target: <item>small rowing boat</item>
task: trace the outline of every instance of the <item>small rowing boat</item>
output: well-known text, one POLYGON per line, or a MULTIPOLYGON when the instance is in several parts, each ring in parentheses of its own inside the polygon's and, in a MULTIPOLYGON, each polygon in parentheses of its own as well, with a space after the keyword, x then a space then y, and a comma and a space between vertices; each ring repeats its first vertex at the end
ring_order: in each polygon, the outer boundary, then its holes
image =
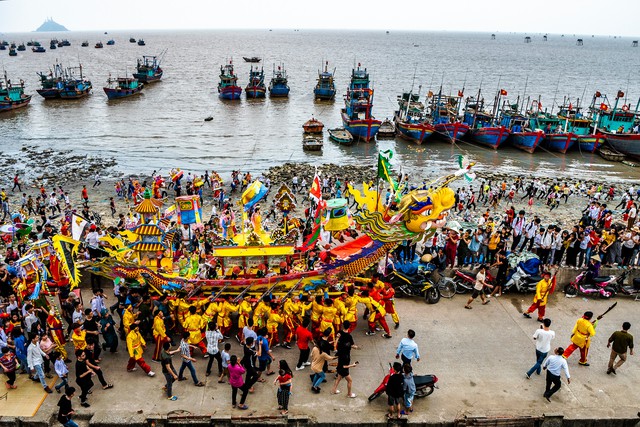
POLYGON ((323 147, 323 142, 322 137, 318 136, 308 135, 304 135, 303 140, 303 150, 308 151, 321 151, 323 147))
POLYGON ((312 118, 303 124, 303 129, 305 133, 311 133, 309 134, 317 133, 321 133, 323 132, 324 124, 318 120, 313 117, 312 118))
POLYGON ((604 147, 597 148, 597 152, 603 159, 614 162, 620 162, 624 160, 625 159, 625 155, 621 153, 618 153, 614 152, 609 149, 604 147))
POLYGON ((344 128, 336 128, 334 129, 329 129, 328 131, 330 139, 342 145, 348 145, 348 146, 352 145, 354 140, 352 135, 344 128))

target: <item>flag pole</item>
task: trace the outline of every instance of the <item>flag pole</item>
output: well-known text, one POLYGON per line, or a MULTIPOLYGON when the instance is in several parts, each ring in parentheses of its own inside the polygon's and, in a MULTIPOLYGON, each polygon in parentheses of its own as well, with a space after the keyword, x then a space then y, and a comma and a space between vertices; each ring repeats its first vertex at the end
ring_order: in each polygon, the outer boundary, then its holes
POLYGON ((377 166, 376 183, 376 209, 374 210, 378 211, 379 207, 380 189, 380 152, 378 152, 377 166))

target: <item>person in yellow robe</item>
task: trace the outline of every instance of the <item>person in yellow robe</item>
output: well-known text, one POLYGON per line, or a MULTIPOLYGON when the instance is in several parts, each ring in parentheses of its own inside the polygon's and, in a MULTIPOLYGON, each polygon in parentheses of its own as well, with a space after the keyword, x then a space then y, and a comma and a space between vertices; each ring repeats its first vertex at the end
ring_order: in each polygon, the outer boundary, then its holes
POLYGON ((129 333, 131 329, 132 324, 136 321, 136 316, 133 312, 133 307, 130 303, 126 308, 123 314, 123 325, 124 329, 125 337, 128 336, 129 333))
POLYGON ((162 311, 158 311, 158 312, 154 318, 152 331, 156 346, 155 347, 154 354, 152 360, 159 362, 161 353, 165 342, 170 342, 170 338, 168 336, 166 332, 166 327, 164 318, 164 314, 162 311))
POLYGON ((270 349, 279 344, 279 340, 278 327, 284 322, 284 318, 279 312, 279 308, 277 303, 272 302, 270 308, 268 316, 266 325, 268 333, 269 347, 270 349))
POLYGON ((229 338, 230 331, 232 326, 231 313, 238 311, 238 305, 233 304, 233 297, 228 295, 227 300, 222 301, 219 305, 219 309, 218 318, 217 324, 224 338, 229 338))
POLYGON ((322 335, 322 331, 320 328, 321 316, 324 308, 323 303, 323 295, 316 295, 311 304, 311 317, 310 315, 312 329, 311 330, 312 334, 314 335, 314 339, 319 339, 322 335))
POLYGON ((244 327, 249 325, 249 320, 251 317, 251 313, 253 309, 250 301, 251 297, 245 294, 242 300, 238 305, 238 329, 237 338, 239 342, 244 342, 243 329, 244 327))
POLYGON ((297 327, 300 323, 298 319, 299 314, 302 308, 298 297, 295 296, 286 300, 283 305, 283 319, 284 317, 283 330, 284 335, 282 347, 289 349, 292 348, 290 344, 293 339, 293 336, 297 327))
POLYGON ((266 322, 268 315, 270 311, 270 305, 271 299, 267 294, 263 299, 259 301, 254 310, 253 319, 254 327, 256 330, 266 326, 266 322))
POLYGON ((333 299, 333 304, 336 309, 336 315, 333 322, 334 326, 334 330, 338 331, 340 330, 344 320, 345 320, 345 316, 347 311, 345 304, 342 298, 338 297, 333 299))
POLYGON ((143 355, 146 344, 139 331, 139 325, 135 322, 127 336, 126 340, 128 352, 130 357, 127 364, 127 371, 132 372, 136 370, 135 366, 136 362, 148 376, 153 377, 155 374, 144 360, 143 355))
POLYGON ((328 298, 324 300, 324 304, 322 312, 320 318, 320 324, 319 328, 320 332, 324 334, 325 330, 330 330, 330 333, 328 339, 330 343, 334 344, 335 340, 335 335, 334 322, 338 316, 337 315, 337 309, 334 305, 332 299, 328 298))
POLYGON ((533 303, 523 314, 524 317, 531 318, 530 314, 538 310, 538 321, 542 322, 544 320, 547 302, 548 298, 551 288, 551 274, 548 272, 544 272, 542 276, 544 278, 536 284, 536 292, 534 296, 533 303))
POLYGON ((76 327, 73 331, 71 338, 72 341, 74 346, 74 350, 83 350, 85 349, 87 345, 86 340, 86 331, 82 330, 81 327, 76 327))
POLYGON ((189 315, 185 319, 183 325, 185 331, 189 332, 189 336, 188 343, 198 348, 202 351, 203 355, 207 355, 207 350, 203 340, 203 329, 206 325, 201 315, 197 314, 197 308, 194 306, 189 306, 189 315))
POLYGON ((357 305, 359 301, 359 297, 355 294, 355 290, 353 287, 349 287, 348 291, 342 295, 342 297, 346 311, 344 315, 344 320, 348 320, 350 322, 349 333, 351 333, 355 330, 357 325, 358 315, 357 305))
POLYGON ((593 314, 590 310, 584 313, 582 318, 578 319, 573 329, 571 339, 571 343, 564 351, 563 356, 566 360, 576 349, 580 349, 580 356, 579 364, 585 366, 589 366, 587 359, 591 339, 596 333, 595 329, 598 321, 601 317, 600 315, 596 320, 592 322, 593 314))

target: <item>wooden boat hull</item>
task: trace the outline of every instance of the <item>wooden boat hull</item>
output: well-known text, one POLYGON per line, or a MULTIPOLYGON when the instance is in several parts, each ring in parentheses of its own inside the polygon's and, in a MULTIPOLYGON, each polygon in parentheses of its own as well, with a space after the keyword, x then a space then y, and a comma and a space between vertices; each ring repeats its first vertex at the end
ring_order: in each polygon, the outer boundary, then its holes
POLYGON ((368 142, 374 139, 380 127, 382 122, 373 118, 358 120, 351 120, 343 110, 342 115, 343 127, 353 136, 354 140, 360 140, 368 142))
POLYGON ((163 72, 159 72, 151 75, 144 73, 134 73, 133 76, 134 78, 138 79, 139 82, 144 83, 151 83, 155 82, 160 81, 163 75, 163 72))
POLYGON ((419 145, 432 135, 435 130, 434 126, 428 123, 412 123, 397 121, 396 124, 396 130, 399 136, 410 141, 414 142, 419 145))
POLYGON ((604 136, 600 134, 594 135, 577 135, 577 145, 578 149, 582 152, 595 153, 598 148, 604 141, 604 136))
POLYGON ((627 155, 636 159, 640 159, 640 134, 620 134, 606 133, 605 131, 604 135, 608 144, 617 152, 627 155))
POLYGON ((559 152, 564 154, 570 149, 574 146, 577 141, 577 136, 572 133, 562 133, 558 134, 547 134, 543 140, 542 145, 549 150, 559 152))
POLYGON ((84 86, 80 88, 76 88, 75 90, 68 89, 64 89, 60 91, 60 99, 77 99, 82 98, 90 94, 92 87, 91 85, 88 86, 84 86))
POLYGON ((218 88, 220 98, 230 100, 236 100, 240 99, 242 91, 242 88, 238 86, 229 86, 222 88, 218 88))
POLYGON ((265 87, 257 86, 247 86, 245 89, 245 93, 248 99, 249 98, 264 98, 266 95, 266 89, 265 87))
POLYGON ((331 100, 335 99, 336 91, 334 87, 333 89, 327 88, 315 88, 314 90, 314 94, 316 99, 325 100, 331 100))
POLYGON ((434 126, 436 132, 440 139, 444 139, 449 142, 453 143, 457 140, 465 136, 469 130, 469 125, 461 122, 455 122, 453 123, 439 123, 434 126))
POLYGON ((328 131, 330 139, 340 144, 349 146, 353 144, 354 140, 351 134, 347 131, 343 129, 332 129, 328 131))
POLYGON ((597 148, 597 152, 603 159, 614 162, 621 162, 625 159, 625 155, 620 153, 616 153, 604 147, 597 148))
POLYGON ((32 96, 30 95, 26 95, 25 98, 16 101, 12 101, 0 100, 0 113, 17 109, 26 107, 30 103, 32 96))
POLYGON ((131 89, 114 88, 104 87, 103 89, 109 100, 126 98, 127 97, 133 96, 138 94, 142 91, 143 87, 142 85, 138 86, 138 87, 131 89))
POLYGON ((515 132, 511 133, 510 138, 512 144, 517 148, 529 153, 533 154, 541 141, 544 137, 544 132, 540 131, 535 131, 531 132, 515 132))
POLYGON ((288 85, 280 84, 276 84, 278 85, 274 85, 269 88, 269 93, 270 97, 288 97, 290 90, 289 86, 288 85))
POLYGON ((38 89, 37 92, 41 96, 46 99, 53 99, 60 98, 60 93, 58 89, 52 88, 50 89, 38 89))
POLYGON ((472 129, 468 132, 472 141, 478 144, 497 150, 508 137, 510 133, 506 127, 502 126, 491 127, 487 127, 472 129))

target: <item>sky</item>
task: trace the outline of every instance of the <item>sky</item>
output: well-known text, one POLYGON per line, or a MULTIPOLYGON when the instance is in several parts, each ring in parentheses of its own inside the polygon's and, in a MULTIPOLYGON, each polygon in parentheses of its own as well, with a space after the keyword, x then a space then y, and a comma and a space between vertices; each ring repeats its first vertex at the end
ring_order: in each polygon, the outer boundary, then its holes
POLYGON ((125 0, 0 0, 0 32, 26 32, 36 30, 48 16, 73 31, 94 31, 152 29, 288 29, 292 28, 309 29, 444 31, 502 32, 634 36, 640 34, 637 18, 640 14, 640 0, 619 0, 611 4, 601 0, 537 0, 533 2, 506 0, 419 0, 407 1, 389 0, 349 1, 339 0, 240 0, 240 2, 215 0, 150 0, 147 8, 146 3, 125 0))

